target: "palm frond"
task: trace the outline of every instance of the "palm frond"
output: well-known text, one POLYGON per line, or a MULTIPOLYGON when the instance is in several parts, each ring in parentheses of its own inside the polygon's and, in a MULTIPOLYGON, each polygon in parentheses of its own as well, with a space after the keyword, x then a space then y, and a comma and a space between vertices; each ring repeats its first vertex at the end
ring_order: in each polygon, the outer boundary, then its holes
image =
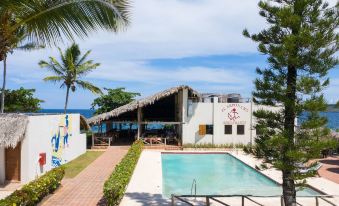
POLYGON ((93 64, 92 61, 88 61, 81 65, 77 67, 77 68, 76 72, 78 76, 83 76, 87 74, 93 70, 100 66, 100 63, 97 63, 93 64))
POLYGON ((28 51, 42 49, 46 47, 43 45, 37 44, 34 42, 29 42, 31 43, 27 43, 22 45, 18 45, 16 48, 16 49, 21 50, 28 51))
POLYGON ((57 82, 63 81, 63 78, 59 76, 47 76, 49 77, 45 77, 43 80, 47 82, 47 81, 50 82, 56 83, 57 82))
POLYGON ((88 50, 81 58, 77 63, 77 66, 82 65, 80 64, 84 64, 83 63, 91 52, 91 50, 88 50))
POLYGON ((3 1, 1 7, 14 7, 16 18, 20 20, 10 27, 10 31, 13 32, 23 26, 24 26, 28 34, 28 38, 30 41, 48 45, 62 41, 65 38, 73 40, 75 35, 81 38, 86 37, 91 32, 100 29, 110 30, 116 32, 121 28, 123 28, 128 25, 129 21, 129 0, 60 0, 56 1, 46 0, 35 1, 27 0, 0 0, 3 1))
POLYGON ((75 81, 77 85, 78 85, 82 88, 90 91, 93 93, 98 94, 102 94, 102 93, 101 89, 95 86, 89 82, 80 80, 77 80, 75 81))
POLYGON ((61 66, 56 60, 55 58, 51 57, 50 58, 50 62, 47 62, 42 60, 38 63, 41 68, 45 68, 51 71, 57 75, 60 76, 65 76, 64 71, 63 73, 63 68, 61 66))

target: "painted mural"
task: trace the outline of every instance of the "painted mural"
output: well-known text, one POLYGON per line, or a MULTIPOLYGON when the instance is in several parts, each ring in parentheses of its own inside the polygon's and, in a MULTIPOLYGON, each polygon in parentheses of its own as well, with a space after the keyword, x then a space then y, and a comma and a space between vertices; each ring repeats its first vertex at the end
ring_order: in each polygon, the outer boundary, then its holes
POLYGON ((52 151, 52 167, 57 167, 66 162, 63 158, 63 155, 65 151, 69 146, 68 140, 71 138, 72 134, 72 125, 71 116, 67 115, 63 115, 60 119, 57 131, 54 133, 51 139, 52 151))

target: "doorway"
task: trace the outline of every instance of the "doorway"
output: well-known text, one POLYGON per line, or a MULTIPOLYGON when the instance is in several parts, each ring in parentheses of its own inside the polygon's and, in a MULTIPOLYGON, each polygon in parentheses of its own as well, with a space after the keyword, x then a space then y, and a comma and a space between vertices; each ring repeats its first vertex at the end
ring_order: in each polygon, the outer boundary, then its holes
POLYGON ((6 181, 14 181, 12 182, 20 181, 20 176, 21 168, 20 170, 21 160, 21 145, 19 142, 15 148, 6 148, 5 151, 5 173, 6 181))

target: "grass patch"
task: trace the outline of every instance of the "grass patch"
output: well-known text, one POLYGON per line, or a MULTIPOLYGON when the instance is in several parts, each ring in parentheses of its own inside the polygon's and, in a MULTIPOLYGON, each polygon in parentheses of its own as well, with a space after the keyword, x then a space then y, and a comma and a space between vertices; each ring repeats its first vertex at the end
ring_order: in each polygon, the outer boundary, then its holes
POLYGON ((77 175, 91 163, 101 155, 105 151, 87 151, 87 152, 81 155, 77 158, 64 165, 65 171, 65 178, 73 178, 77 175))

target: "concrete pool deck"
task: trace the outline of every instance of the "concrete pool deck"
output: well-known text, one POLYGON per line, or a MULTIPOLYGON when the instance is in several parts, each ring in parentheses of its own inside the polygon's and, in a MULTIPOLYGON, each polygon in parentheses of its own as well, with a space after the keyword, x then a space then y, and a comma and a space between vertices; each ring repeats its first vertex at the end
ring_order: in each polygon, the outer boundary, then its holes
MULTIPOLYGON (((169 151, 159 150, 144 150, 141 155, 134 172, 125 194, 119 206, 128 206, 132 205, 135 206, 158 205, 170 205, 171 200, 162 196, 162 177, 161 152, 171 153, 169 151)), ((330 195, 339 195, 339 185, 324 178, 320 177, 307 178, 308 184, 318 190, 330 195)), ((245 154, 241 151, 230 151, 226 153, 229 153, 251 167, 255 169, 255 165, 259 165, 261 161, 249 155, 245 154)), ((278 183, 282 183, 281 172, 274 169, 268 169, 260 172, 278 183)), ((259 198, 251 198, 264 205, 280 205, 280 198, 259 198)), ((241 198, 218 198, 221 200, 225 201, 225 203, 233 205, 241 205, 241 198)), ((297 201, 303 205, 315 205, 315 198, 297 198, 297 201)), ((197 153, 220 152, 225 153, 225 151, 186 151, 172 151, 176 153, 182 153, 193 152, 197 153)), ((196 205, 205 205, 204 200, 197 198, 197 201, 190 201, 196 205)), ((325 198, 339 206, 339 197, 333 198, 325 198)), ((319 205, 330 205, 322 200, 319 200, 319 205)), ((246 205, 256 205, 250 201, 246 201, 246 205)), ((219 205, 215 202, 211 202, 211 205, 219 205)), ((176 205, 180 205, 178 201, 176 201, 176 205)))

